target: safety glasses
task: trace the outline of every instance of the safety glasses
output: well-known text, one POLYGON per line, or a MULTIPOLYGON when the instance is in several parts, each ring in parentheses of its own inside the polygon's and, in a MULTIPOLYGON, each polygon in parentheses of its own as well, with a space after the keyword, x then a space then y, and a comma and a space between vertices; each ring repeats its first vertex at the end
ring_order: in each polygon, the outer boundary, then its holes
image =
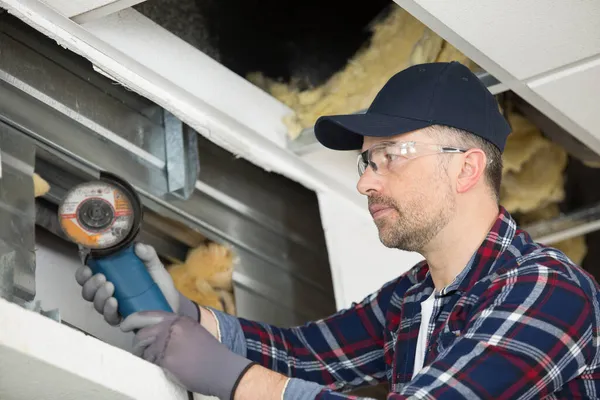
POLYGON ((358 157, 358 170, 359 176, 362 176, 369 165, 377 175, 387 175, 393 169, 409 160, 428 155, 447 153, 463 153, 469 150, 460 148, 442 145, 425 143, 419 143, 412 140, 407 142, 384 142, 375 145, 361 153, 358 157))

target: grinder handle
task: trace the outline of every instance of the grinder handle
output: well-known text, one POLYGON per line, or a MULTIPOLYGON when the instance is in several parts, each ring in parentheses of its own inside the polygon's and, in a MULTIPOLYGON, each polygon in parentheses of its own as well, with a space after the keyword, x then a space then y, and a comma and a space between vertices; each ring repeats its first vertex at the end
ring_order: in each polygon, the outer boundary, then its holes
POLYGON ((119 313, 125 318, 133 313, 143 311, 160 311, 173 312, 164 295, 149 273, 144 263, 134 252, 133 244, 113 254, 96 258, 89 256, 87 263, 94 274, 101 273, 105 275, 106 279, 114 285, 115 289, 114 296, 117 300, 119 313))

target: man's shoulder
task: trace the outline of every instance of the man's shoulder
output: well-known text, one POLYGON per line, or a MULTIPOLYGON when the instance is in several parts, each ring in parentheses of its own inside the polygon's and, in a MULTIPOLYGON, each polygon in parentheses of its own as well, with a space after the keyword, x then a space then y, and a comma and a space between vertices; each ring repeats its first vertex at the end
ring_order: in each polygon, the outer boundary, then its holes
POLYGON ((600 287, 593 276, 571 260, 565 253, 557 248, 541 244, 525 238, 526 232, 514 237, 517 243, 510 247, 500 259, 494 273, 490 278, 495 279, 513 279, 522 276, 552 276, 557 279, 555 283, 566 282, 582 288, 589 295, 597 296, 600 291, 600 287))

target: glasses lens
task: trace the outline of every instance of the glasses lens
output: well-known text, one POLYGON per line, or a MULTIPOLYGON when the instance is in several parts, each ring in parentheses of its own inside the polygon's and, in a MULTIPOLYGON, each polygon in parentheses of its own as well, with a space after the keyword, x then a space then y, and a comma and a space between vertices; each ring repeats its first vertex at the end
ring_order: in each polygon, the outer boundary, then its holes
POLYGON ((387 169, 387 146, 378 146, 370 149, 360 154, 358 158, 358 172, 361 177, 369 166, 370 166, 374 172, 381 175, 386 173, 387 169))
POLYGON ((375 173, 379 175, 387 175, 392 170, 408 160, 416 158, 424 155, 440 153, 450 153, 463 152, 466 150, 451 147, 429 144, 419 144, 419 151, 417 148, 417 143, 413 142, 403 142, 399 143, 383 143, 372 147, 359 155, 358 160, 359 175, 363 175, 369 165, 375 173))
POLYGON ((363 175, 367 167, 367 151, 363 153, 359 154, 357 161, 358 172, 359 176, 363 175))
POLYGON ((372 167, 373 171, 380 175, 385 175, 387 171, 387 146, 381 146, 379 147, 375 147, 370 150, 369 159, 369 165, 372 167))

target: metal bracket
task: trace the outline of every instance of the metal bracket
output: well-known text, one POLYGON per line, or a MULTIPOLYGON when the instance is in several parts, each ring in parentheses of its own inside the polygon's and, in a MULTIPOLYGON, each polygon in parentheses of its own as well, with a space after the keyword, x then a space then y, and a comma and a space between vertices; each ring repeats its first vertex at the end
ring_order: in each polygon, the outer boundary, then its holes
POLYGON ((58 309, 44 310, 40 301, 35 299, 34 301, 28 302, 23 304, 22 307, 28 310, 49 318, 61 324, 61 319, 60 310, 58 309))
POLYGON ((190 129, 185 127, 183 123, 171 113, 165 109, 164 114, 165 144, 165 153, 168 192, 172 195, 185 200, 193 193, 199 172, 199 160, 197 138, 197 134, 190 129))
POLYGON ((11 301, 16 297, 27 301, 32 300, 35 295, 35 279, 34 225, 35 221, 34 192, 32 177, 35 152, 35 144, 31 139, 0 123, 0 142, 3 146, 1 152, 3 174, 0 183, 0 297, 6 298, 11 301))
POLYGON ((136 94, 115 89, 113 82, 95 73, 91 67, 75 60, 69 55, 55 49, 50 49, 28 37, 20 37, 20 32, 4 26, 0 30, 0 45, 4 53, 0 60, 0 108, 4 109, 0 118, 13 125, 23 127, 23 131, 65 158, 79 160, 95 171, 104 170, 123 175, 136 186, 143 186, 150 194, 166 199, 187 199, 192 195, 199 171, 199 159, 196 133, 172 114, 136 94), (32 97, 47 107, 39 113, 25 111, 28 97, 32 97), (37 115, 32 121, 30 115, 37 115))

